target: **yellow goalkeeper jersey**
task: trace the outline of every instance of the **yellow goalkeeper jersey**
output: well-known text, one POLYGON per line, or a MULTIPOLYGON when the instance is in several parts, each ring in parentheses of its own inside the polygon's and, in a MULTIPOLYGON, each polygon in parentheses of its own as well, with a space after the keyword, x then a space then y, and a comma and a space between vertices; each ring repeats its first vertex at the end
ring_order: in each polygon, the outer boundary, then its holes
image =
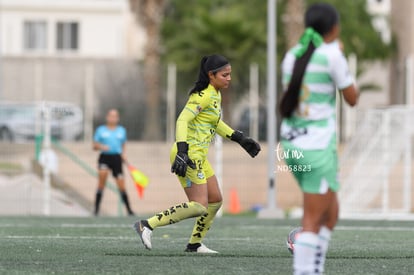
POLYGON ((211 84, 206 89, 200 92, 191 94, 185 106, 177 119, 176 128, 176 142, 187 142, 189 145, 189 154, 190 158, 201 159, 205 159, 207 155, 209 146, 216 133, 224 137, 230 138, 234 130, 221 120, 221 93, 215 89, 211 84))

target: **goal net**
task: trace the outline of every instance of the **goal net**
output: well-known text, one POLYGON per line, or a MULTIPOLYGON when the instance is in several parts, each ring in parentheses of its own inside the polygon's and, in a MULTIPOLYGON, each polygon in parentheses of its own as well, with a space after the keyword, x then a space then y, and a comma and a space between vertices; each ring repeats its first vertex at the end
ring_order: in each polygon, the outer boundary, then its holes
POLYGON ((348 142, 340 153, 340 179, 341 185, 340 198, 342 215, 352 217, 365 214, 376 214, 385 216, 399 213, 403 214, 412 212, 412 150, 414 107, 392 106, 387 108, 367 110, 358 115, 358 124, 352 139, 348 142))

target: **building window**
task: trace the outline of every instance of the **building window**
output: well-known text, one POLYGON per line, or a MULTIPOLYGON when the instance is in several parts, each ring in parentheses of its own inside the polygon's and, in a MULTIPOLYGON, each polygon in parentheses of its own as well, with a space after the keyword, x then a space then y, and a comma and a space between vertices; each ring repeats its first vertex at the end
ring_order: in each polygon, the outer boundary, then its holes
POLYGON ((79 24, 76 22, 58 22, 57 25, 57 49, 60 50, 77 50, 79 46, 79 24))
POLYGON ((45 21, 25 21, 24 24, 24 39, 23 37, 24 45, 24 49, 27 50, 46 50, 47 48, 47 25, 45 21))

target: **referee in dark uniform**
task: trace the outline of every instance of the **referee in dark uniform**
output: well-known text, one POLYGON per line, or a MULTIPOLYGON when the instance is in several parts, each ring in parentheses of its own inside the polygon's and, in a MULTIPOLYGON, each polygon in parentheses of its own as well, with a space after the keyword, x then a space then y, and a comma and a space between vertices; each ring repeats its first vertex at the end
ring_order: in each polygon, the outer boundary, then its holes
POLYGON ((128 215, 135 215, 131 209, 126 192, 122 166, 123 160, 125 160, 125 145, 127 138, 126 131, 123 126, 118 125, 119 119, 119 113, 115 108, 108 111, 106 118, 106 125, 102 125, 97 128, 94 135, 93 149, 101 152, 99 156, 98 165, 98 186, 96 194, 94 215, 98 215, 100 204, 107 179, 109 171, 110 169, 116 181, 122 199, 128 213, 128 215))

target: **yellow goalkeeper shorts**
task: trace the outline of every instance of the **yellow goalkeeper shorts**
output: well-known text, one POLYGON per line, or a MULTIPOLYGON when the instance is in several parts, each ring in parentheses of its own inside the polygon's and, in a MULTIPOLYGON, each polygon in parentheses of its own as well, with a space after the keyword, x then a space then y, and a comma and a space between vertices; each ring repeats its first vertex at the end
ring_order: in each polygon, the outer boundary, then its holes
MULTIPOLYGON (((207 159, 200 157, 200 154, 192 154, 190 149, 189 153, 189 157, 196 165, 196 169, 192 169, 188 165, 187 170, 185 177, 177 176, 183 188, 191 187, 192 184, 206 184, 208 178, 214 175, 214 171, 211 165, 207 159)), ((170 156, 170 161, 171 165, 174 161, 177 153, 177 148, 175 142, 171 149, 170 156)))

